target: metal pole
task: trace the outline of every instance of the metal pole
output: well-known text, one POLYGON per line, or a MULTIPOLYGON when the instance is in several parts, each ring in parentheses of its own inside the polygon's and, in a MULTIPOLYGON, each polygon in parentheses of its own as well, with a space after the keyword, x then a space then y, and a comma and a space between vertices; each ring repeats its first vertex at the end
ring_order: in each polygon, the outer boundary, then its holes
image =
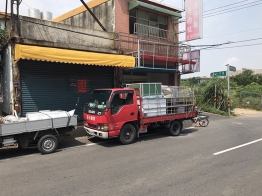
POLYGON ((6 0, 5 14, 5 29, 6 31, 7 19, 7 12, 8 4, 8 0, 6 0))
POLYGON ((216 83, 215 86, 215 90, 214 103, 214 108, 216 108, 216 100, 215 102, 216 98, 216 83))
POLYGON ((83 0, 80 0, 85 7, 93 17, 95 20, 104 31, 107 32, 107 30, 105 28, 100 22, 97 18, 93 13, 91 10, 83 0))
POLYGON ((138 63, 138 67, 140 67, 140 40, 138 38, 138 57, 137 61, 138 63))
POLYGON ((230 117, 230 79, 229 74, 230 76, 229 69, 229 64, 227 64, 227 68, 228 82, 228 114, 230 117))

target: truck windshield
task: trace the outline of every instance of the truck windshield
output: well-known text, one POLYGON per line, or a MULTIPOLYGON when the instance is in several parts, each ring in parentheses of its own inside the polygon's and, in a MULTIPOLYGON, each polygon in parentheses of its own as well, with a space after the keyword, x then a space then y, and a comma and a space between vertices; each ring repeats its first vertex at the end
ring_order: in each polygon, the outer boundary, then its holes
POLYGON ((100 111, 104 111, 106 108, 106 101, 108 101, 112 91, 110 90, 94 90, 90 96, 85 106, 86 107, 94 109, 99 109, 100 111))

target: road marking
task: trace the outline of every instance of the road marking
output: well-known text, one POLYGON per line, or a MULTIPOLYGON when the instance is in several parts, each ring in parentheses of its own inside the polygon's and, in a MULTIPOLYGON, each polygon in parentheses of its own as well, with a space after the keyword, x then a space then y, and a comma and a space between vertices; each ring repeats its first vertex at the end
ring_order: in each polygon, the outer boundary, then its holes
POLYGON ((232 124, 239 124, 239 125, 244 123, 232 122, 232 124))
POLYGON ((255 140, 251 142, 240 145, 235 147, 224 150, 219 152, 213 153, 213 155, 217 155, 230 151, 240 148, 245 146, 250 145, 257 142, 262 141, 262 137, 261 139, 255 140))

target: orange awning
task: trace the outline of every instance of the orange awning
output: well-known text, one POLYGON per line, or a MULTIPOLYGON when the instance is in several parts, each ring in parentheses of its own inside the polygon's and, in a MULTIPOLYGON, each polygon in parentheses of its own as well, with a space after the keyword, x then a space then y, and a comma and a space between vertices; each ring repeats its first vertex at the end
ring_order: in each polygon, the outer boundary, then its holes
POLYGON ((15 60, 18 61, 22 59, 53 62, 64 63, 80 64, 89 65, 104 66, 108 66, 128 68, 135 68, 135 58, 131 56, 110 54, 98 53, 73 50, 44 47, 27 45, 15 44, 15 60))

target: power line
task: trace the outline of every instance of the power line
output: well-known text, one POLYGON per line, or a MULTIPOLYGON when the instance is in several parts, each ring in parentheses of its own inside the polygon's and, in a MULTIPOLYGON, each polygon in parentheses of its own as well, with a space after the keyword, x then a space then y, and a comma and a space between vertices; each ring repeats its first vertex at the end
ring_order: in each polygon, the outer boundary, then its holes
POLYGON ((225 9, 218 11, 206 14, 204 14, 204 16, 211 15, 213 14, 222 12, 227 10, 231 10, 236 8, 241 7, 248 5, 250 5, 251 3, 251 5, 258 2, 261 2, 261 0, 257 0, 259 1, 256 1, 249 3, 237 6, 231 8, 225 9))
POLYGON ((242 9, 249 8, 247 7, 252 7, 257 5, 261 5, 262 3, 257 4, 253 5, 252 5, 237 9, 231 10, 229 11, 216 14, 205 16, 202 17, 205 18, 206 18, 219 15, 231 12, 236 11, 242 9))
POLYGON ((255 38, 253 39, 243 40, 232 42, 225 43, 219 44, 205 45, 198 45, 192 46, 191 44, 191 47, 206 47, 204 46, 212 47, 216 47, 217 45, 217 47, 222 45, 229 44, 234 44, 239 43, 252 41, 261 40, 262 38, 255 38))
MULTIPOLYGON (((247 8, 258 5, 261 5, 262 4, 262 2, 260 1, 262 0, 257 0, 259 1, 256 1, 242 5, 233 7, 228 9, 222 10, 215 12, 208 13, 203 15, 203 18, 206 18, 219 15, 222 14, 223 14, 235 11, 247 8), (253 5, 247 6, 244 5, 248 5, 250 4, 254 4, 253 5), (240 7, 242 8, 234 9, 238 7, 240 7), (245 7, 241 7, 241 6, 245 6, 245 7), (261 3, 259 3, 256 2, 261 2, 261 3), (258 4, 255 4, 252 3, 256 3, 258 4), (228 10, 230 11, 225 11, 228 10)), ((185 18, 181 18, 181 20, 185 20, 185 18)), ((216 8, 213 10, 218 9, 220 8, 216 8)), ((223 6, 221 7, 225 7, 227 6, 223 6)), ((186 21, 181 21, 184 22, 186 21)), ((248 0, 244 0, 246 1, 248 0)), ((241 2, 243 2, 242 0, 241 2)), ((231 5, 230 3, 229 5, 231 5)))
POLYGON ((27 4, 23 1, 21 2, 30 8, 33 8, 27 4))
POLYGON ((217 37, 227 35, 235 34, 244 32, 257 30, 262 29, 262 28, 256 28, 258 29, 253 29, 241 31, 231 33, 227 34, 223 34, 212 36, 205 37, 202 39, 208 38, 217 37))
POLYGON ((226 7, 237 4, 247 1, 249 0, 244 0, 242 1, 230 4, 216 8, 209 10, 203 12, 207 12, 218 9, 225 7, 226 7))
POLYGON ((218 48, 213 48, 207 49, 209 48, 199 49, 202 50, 210 50, 223 49, 234 48, 238 48, 252 46, 262 45, 262 43, 258 43, 256 44, 243 45, 237 46, 228 47, 218 48))

